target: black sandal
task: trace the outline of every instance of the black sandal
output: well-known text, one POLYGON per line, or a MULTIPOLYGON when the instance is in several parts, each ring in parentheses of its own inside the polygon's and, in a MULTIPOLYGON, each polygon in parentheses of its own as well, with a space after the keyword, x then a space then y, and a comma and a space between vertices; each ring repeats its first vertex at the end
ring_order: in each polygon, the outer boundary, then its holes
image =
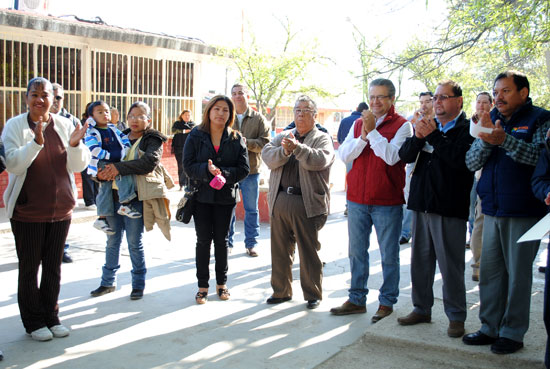
POLYGON ((195 297, 197 304, 205 304, 208 298, 208 292, 204 292, 198 291, 195 297))
POLYGON ((224 301, 229 299, 230 294, 228 289, 226 288, 218 288, 218 295, 220 299, 220 300, 224 300, 224 301))

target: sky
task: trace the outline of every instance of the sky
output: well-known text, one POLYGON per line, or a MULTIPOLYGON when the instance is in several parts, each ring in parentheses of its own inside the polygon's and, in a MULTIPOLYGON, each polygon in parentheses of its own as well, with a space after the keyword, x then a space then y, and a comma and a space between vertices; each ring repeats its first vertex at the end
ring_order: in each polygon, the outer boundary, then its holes
MULTIPOLYGON (((446 4, 445 0, 387 0, 383 2, 370 0, 320 0, 314 1, 280 0, 276 1, 226 0, 194 1, 182 0, 157 0, 153 1, 109 0, 82 1, 77 0, 49 0, 49 13, 56 16, 73 15, 86 19, 93 19, 97 16, 110 25, 132 28, 144 31, 197 38, 208 44, 229 47, 239 45, 247 32, 253 32, 260 44, 269 49, 279 49, 284 36, 278 20, 288 17, 294 30, 299 31, 297 41, 307 47, 316 39, 319 44, 319 54, 332 60, 326 67, 314 69, 309 84, 319 84, 339 96, 330 103, 353 109, 361 99, 361 90, 356 86, 357 80, 352 74, 359 74, 359 59, 352 33, 352 24, 356 25, 363 33, 373 40, 387 40, 387 44, 397 48, 402 47, 416 33, 430 38, 429 27, 442 22, 446 4)), ((413 93, 424 88, 411 82, 404 87, 413 93)), ((14 0, 0 0, 0 8, 14 7, 14 0)))

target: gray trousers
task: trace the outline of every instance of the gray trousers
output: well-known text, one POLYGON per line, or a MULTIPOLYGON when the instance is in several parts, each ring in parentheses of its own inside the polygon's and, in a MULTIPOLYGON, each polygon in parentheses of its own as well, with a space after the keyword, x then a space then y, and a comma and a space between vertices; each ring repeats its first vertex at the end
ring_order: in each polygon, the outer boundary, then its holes
POLYGON ((529 217, 524 218, 516 217, 496 217, 485 215, 483 230, 483 251, 481 257, 479 290, 480 294, 480 311, 479 316, 482 324, 481 332, 492 337, 505 337, 516 341, 523 342, 523 338, 528 329, 529 325, 532 279, 532 266, 540 245, 540 241, 531 241, 518 244, 516 241, 530 228, 537 222, 539 218, 529 217))
POLYGON ((473 275, 479 276, 479 268, 482 250, 482 237, 484 216, 481 209, 481 201, 478 195, 475 210, 475 219, 472 232, 470 239, 470 246, 473 256, 473 262, 471 265, 473 269, 473 275))
POLYGON ((300 261, 300 282, 305 300, 322 300, 322 263, 318 255, 321 246, 318 240, 318 232, 325 224, 328 215, 323 215, 307 218, 302 196, 298 195, 290 195, 280 191, 275 202, 271 222, 271 246, 272 268, 271 284, 273 289, 273 297, 292 297, 292 266, 294 259, 295 246, 297 242, 300 261))
POLYGON ((465 322, 466 318, 466 301, 464 277, 465 263, 466 221, 458 218, 445 217, 435 214, 414 211, 413 216, 413 222, 411 267, 412 299, 415 312, 424 315, 431 315, 431 309, 434 303, 433 286, 436 265, 437 261, 443 282, 443 296, 444 310, 449 320, 465 322))

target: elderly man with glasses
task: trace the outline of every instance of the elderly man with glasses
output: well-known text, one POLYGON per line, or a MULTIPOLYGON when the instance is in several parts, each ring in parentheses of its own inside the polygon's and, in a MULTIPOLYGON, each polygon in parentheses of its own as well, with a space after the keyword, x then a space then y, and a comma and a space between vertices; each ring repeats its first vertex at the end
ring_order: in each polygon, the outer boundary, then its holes
POLYGON ((295 245, 297 244, 300 258, 300 281, 304 298, 307 302, 307 308, 314 309, 318 307, 322 296, 322 263, 318 255, 321 245, 318 238, 318 233, 325 223, 327 218, 329 205, 329 173, 335 156, 331 137, 314 126, 317 113, 316 103, 306 96, 301 96, 297 99, 294 109, 296 128, 282 132, 262 149, 262 158, 270 170, 268 201, 271 219, 271 247, 272 269, 271 283, 273 290, 272 296, 266 300, 267 304, 276 304, 291 300, 292 296, 292 266, 294 258, 295 245))
POLYGON ((413 223, 411 265, 412 299, 414 309, 408 316, 397 318, 400 325, 411 325, 431 322, 431 310, 434 302, 433 285, 437 260, 443 281, 443 300, 444 310, 449 320, 447 334, 451 337, 461 337, 464 333, 464 322, 466 318, 466 298, 464 278, 465 263, 464 246, 466 239, 466 224, 469 213, 470 192, 473 181, 473 173, 468 170, 465 163, 465 156, 473 140, 469 133, 469 121, 463 111, 462 89, 456 82, 448 80, 439 83, 433 98, 434 103, 435 119, 425 116, 416 123, 415 135, 407 139, 399 151, 399 155, 403 161, 415 164, 411 181, 408 203, 408 209, 413 211, 413 223))
POLYGON ((347 202, 348 206, 349 255, 351 271, 351 283, 348 300, 342 306, 331 309, 332 315, 345 315, 366 312, 366 296, 368 292, 370 235, 374 226, 377 235, 382 264, 383 282, 378 294, 379 307, 372 319, 373 324, 391 314, 399 293, 400 266, 399 257, 399 242, 403 213, 405 177, 405 165, 399 157, 398 152, 404 141, 412 135, 412 125, 395 111, 395 87, 389 79, 376 79, 369 84, 369 99, 371 110, 363 110, 361 118, 355 121, 339 150, 339 156, 346 163, 354 163, 348 176, 347 202))

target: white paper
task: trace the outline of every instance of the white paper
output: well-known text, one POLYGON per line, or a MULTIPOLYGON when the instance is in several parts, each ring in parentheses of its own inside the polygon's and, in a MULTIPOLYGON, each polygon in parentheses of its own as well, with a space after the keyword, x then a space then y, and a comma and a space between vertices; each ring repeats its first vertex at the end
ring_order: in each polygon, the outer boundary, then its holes
POLYGON ((426 142, 425 143, 425 144, 422 149, 424 151, 429 153, 433 153, 434 149, 434 147, 426 142))
POLYGON ((493 128, 482 127, 481 122, 475 123, 471 118, 470 123, 470 134, 472 137, 479 138, 479 133, 486 133, 490 134, 493 132, 493 128))
POLYGON ((518 243, 530 241, 542 240, 550 231, 550 213, 549 213, 518 239, 518 243))

